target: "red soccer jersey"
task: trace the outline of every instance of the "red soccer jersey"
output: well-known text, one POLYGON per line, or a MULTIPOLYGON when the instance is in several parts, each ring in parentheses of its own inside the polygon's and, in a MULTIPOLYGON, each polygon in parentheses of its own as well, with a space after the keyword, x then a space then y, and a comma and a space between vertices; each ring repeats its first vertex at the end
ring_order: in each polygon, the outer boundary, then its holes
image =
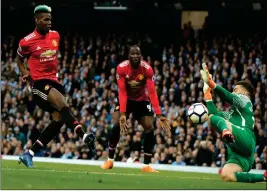
POLYGON ((160 108, 159 105, 158 98, 154 83, 154 73, 152 68, 147 62, 143 61, 142 60, 138 68, 139 69, 134 69, 131 65, 128 59, 118 65, 117 70, 116 78, 117 78, 119 93, 120 111, 122 112, 126 112, 126 108, 127 100, 142 101, 150 101, 153 107, 156 114, 161 114, 160 108))
POLYGON ((28 65, 30 72, 31 77, 34 81, 42 79, 46 79, 55 81, 59 82, 56 76, 57 72, 57 57, 59 44, 60 40, 60 36, 58 32, 50 30, 46 35, 40 35, 36 30, 19 41, 19 46, 17 53, 22 57, 28 57, 28 65))

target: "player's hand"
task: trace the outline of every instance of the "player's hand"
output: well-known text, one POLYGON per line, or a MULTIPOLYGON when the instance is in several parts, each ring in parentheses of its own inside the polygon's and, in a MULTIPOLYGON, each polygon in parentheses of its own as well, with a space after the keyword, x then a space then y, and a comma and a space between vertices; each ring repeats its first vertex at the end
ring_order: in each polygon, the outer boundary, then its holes
POLYGON ((214 89, 212 88, 215 88, 216 84, 215 83, 212 79, 212 77, 208 70, 208 68, 205 62, 204 64, 203 62, 202 66, 202 70, 200 72, 202 78, 205 84, 206 83, 210 88, 214 89))
POLYGON ((120 132, 123 134, 127 132, 127 127, 128 129, 127 123, 126 116, 127 115, 121 114, 119 121, 120 127, 120 132))
POLYGON ((209 87, 207 83, 204 82, 203 91, 204 94, 209 93, 211 92, 211 88, 209 87))
POLYGON ((28 82, 29 74, 26 74, 22 76, 22 80, 25 84, 26 83, 28 82))
POLYGON ((209 73, 206 63, 202 63, 202 70, 200 70, 201 76, 204 82, 208 84, 209 78, 209 73))
POLYGON ((204 98, 207 100, 205 101, 212 100, 211 90, 212 89, 208 86, 209 85, 204 82, 203 90, 204 94, 204 98))
POLYGON ((168 119, 162 116, 159 117, 159 122, 161 127, 165 132, 169 132, 171 129, 170 124, 168 119))
POLYGON ((31 76, 28 74, 26 74, 22 76, 22 79, 23 83, 29 83, 31 86, 33 84, 31 76))

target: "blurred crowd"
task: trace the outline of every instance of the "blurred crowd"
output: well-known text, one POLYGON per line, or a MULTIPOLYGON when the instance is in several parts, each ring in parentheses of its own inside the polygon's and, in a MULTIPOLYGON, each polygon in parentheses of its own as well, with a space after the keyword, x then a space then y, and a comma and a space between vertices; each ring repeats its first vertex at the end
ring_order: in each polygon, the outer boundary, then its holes
MULTIPOLYGON (((99 36, 93 37, 74 35, 62 36, 59 56, 58 77, 64 86, 67 93, 66 99, 75 117, 77 117, 85 130, 96 134, 96 152, 92 153, 73 132, 74 131, 65 126, 61 128, 60 134, 53 139, 46 147, 35 155, 41 156, 70 159, 84 159, 105 160, 108 156, 108 136, 112 127, 111 114, 115 107, 117 95, 117 87, 115 75, 115 67, 127 57, 129 47, 135 40, 143 52, 143 57, 154 69, 158 94, 162 111, 171 121, 172 132, 164 133, 155 119, 155 136, 156 142, 152 163, 176 165, 190 165, 220 167, 224 165, 227 159, 227 153, 226 148, 220 137, 208 123, 194 127, 189 122, 186 114, 189 106, 194 103, 203 101, 203 83, 200 79, 200 68, 202 62, 206 62, 212 74, 215 81, 230 91, 234 90, 233 86, 239 79, 246 79, 251 81, 255 88, 255 99, 253 100, 255 117, 255 133, 257 140, 257 146, 255 150, 255 163, 253 168, 260 169, 267 169, 267 104, 265 100, 267 92, 266 62, 263 62, 263 48, 266 44, 265 40, 256 35, 244 39, 232 36, 208 38, 204 35, 196 36, 193 30, 187 27, 183 33, 184 41, 180 44, 165 45, 157 46, 157 51, 153 51, 157 40, 148 36, 124 35, 109 34, 103 37, 99 36)), ((22 83, 15 60, 18 37, 9 37, 2 40, 1 81, 1 112, 2 116, 1 127, 1 154, 18 155, 30 148, 42 131, 50 122, 49 114, 39 109, 33 102, 30 88, 22 83)), ((116 152, 115 161, 136 162, 143 162, 142 137, 143 128, 130 116, 128 122, 129 129, 128 134, 121 136, 116 152)), ((229 104, 222 102, 217 96, 213 95, 218 109, 229 110, 229 104)))
POLYGON ((94 2, 94 6, 98 6, 109 7, 118 7, 122 6, 121 2, 118 0, 98 0, 94 2))

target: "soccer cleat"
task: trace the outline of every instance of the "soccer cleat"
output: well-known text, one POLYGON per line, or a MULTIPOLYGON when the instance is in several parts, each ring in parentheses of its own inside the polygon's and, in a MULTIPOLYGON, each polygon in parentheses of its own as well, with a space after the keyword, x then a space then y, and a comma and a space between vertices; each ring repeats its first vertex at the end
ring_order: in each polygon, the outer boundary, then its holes
POLYGON ((92 132, 91 134, 89 134, 85 137, 84 141, 85 145, 86 143, 88 147, 91 151, 95 151, 95 136, 92 132))
POLYGON ((21 156, 20 154, 19 160, 19 164, 22 162, 26 167, 30 168, 34 168, 32 158, 34 157, 28 152, 23 153, 21 156))
POLYGON ((112 169, 113 167, 113 161, 112 160, 109 160, 105 161, 105 162, 102 166, 101 164, 101 168, 105 170, 112 169))
POLYGON ((160 172, 153 169, 148 165, 147 165, 145 166, 140 170, 143 172, 156 173, 160 172))
POLYGON ((267 170, 265 170, 264 175, 263 173, 264 179, 266 182, 267 180, 267 170))
POLYGON ((235 139, 231 131, 227 129, 223 131, 222 134, 222 138, 228 142, 231 143, 231 142, 235 142, 235 139))

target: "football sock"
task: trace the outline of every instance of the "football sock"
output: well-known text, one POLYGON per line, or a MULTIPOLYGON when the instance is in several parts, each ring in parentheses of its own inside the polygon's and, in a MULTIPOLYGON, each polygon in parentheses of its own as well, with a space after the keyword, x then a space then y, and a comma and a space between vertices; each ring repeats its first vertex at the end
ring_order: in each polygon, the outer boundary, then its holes
POLYGON ((260 182, 265 181, 264 175, 262 174, 256 174, 244 172, 235 172, 235 175, 237 182, 245 182, 249 183, 260 182))
POLYGON ((152 130, 148 130, 146 131, 145 129, 144 134, 144 139, 143 143, 144 151, 144 164, 145 164, 149 165, 147 164, 151 163, 152 154, 155 143, 154 131, 152 130))
POLYGON ((83 137, 85 133, 81 126, 71 113, 70 108, 68 107, 64 107, 63 109, 62 107, 61 114, 63 119, 67 126, 71 128, 72 129, 74 129, 74 131, 80 138, 84 138, 83 137))
POLYGON ((208 111, 209 116, 211 114, 216 114, 218 111, 213 101, 211 100, 207 101, 206 100, 206 104, 208 111))
POLYGON ((211 124, 215 129, 221 133, 222 132, 227 129, 228 129, 227 126, 226 122, 225 121, 222 117, 216 115, 212 115, 210 119, 211 124))
POLYGON ((31 151, 35 153, 36 152, 37 152, 46 145, 58 134, 60 130, 63 125, 62 123, 55 121, 53 121, 42 131, 40 136, 33 145, 31 151))
POLYGON ((114 125, 111 131, 109 143, 109 159, 114 159, 114 155, 116 150, 116 147, 119 141, 120 137, 120 128, 119 124, 115 124, 117 125, 114 125))

